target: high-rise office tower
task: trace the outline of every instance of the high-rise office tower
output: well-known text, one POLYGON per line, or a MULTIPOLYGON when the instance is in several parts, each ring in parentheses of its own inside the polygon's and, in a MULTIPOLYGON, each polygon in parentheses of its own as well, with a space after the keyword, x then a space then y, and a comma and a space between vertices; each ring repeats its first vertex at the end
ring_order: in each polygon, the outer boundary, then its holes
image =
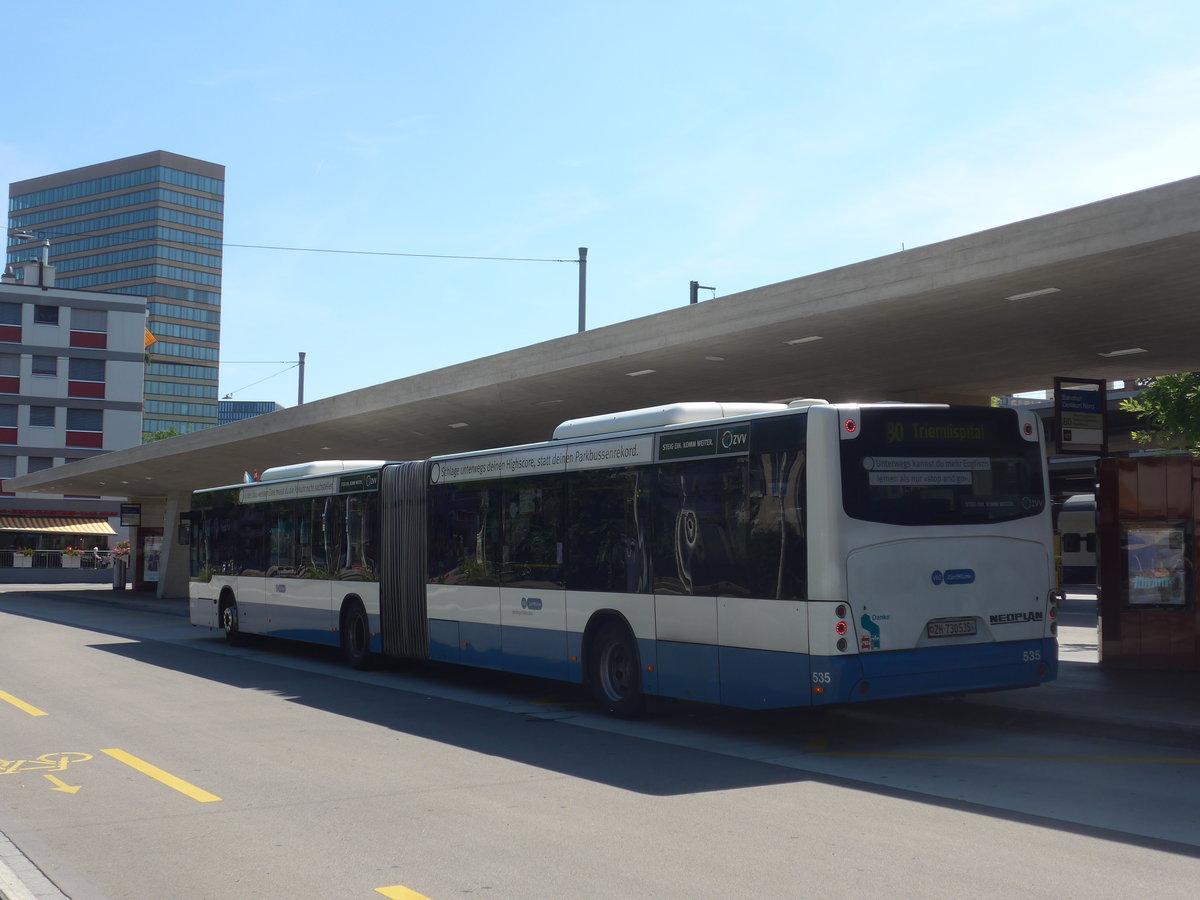
POLYGON ((56 270, 56 286, 146 296, 150 329, 157 341, 148 349, 151 359, 145 375, 143 433, 173 431, 183 434, 217 424, 224 181, 224 166, 162 151, 156 151, 10 184, 8 261, 16 269, 47 252, 56 270))

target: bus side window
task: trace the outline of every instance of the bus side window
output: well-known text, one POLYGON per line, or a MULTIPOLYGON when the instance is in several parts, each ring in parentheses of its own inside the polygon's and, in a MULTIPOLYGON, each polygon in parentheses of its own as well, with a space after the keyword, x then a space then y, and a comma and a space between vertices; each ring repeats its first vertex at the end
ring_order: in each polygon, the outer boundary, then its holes
POLYGON ((746 564, 746 459, 732 456, 677 463, 664 463, 658 467, 656 485, 658 502, 655 508, 653 551, 654 589, 656 593, 707 596, 748 596, 746 564))
POLYGON ((755 420, 751 426, 748 503, 748 553, 751 596, 788 600, 807 598, 807 582, 805 455, 806 414, 755 420))
POLYGON ((651 476, 648 468, 616 468, 574 472, 568 475, 565 582, 569 590, 645 593, 649 591, 648 550, 649 528, 645 510, 648 494, 647 485, 651 476))
POLYGON ((504 540, 502 582, 510 586, 562 588, 563 540, 562 513, 563 478, 559 473, 521 478, 505 479, 503 485, 504 540))
POLYGON ((501 554, 502 526, 498 484, 494 482, 469 482, 433 485, 428 490, 428 578, 431 583, 485 585, 498 585, 501 554))
POLYGON ((344 555, 341 559, 338 577, 342 580, 378 581, 378 537, 376 533, 378 518, 379 495, 369 492, 349 495, 346 500, 344 555))

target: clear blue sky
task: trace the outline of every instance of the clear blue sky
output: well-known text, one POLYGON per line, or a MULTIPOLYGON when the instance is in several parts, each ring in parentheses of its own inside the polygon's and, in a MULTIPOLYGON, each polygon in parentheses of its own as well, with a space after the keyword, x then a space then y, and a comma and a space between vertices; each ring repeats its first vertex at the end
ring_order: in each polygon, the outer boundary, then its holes
MULTIPOLYGON (((63 0, 10 10, 5 22, 6 127, 0 137, 0 179, 4 183, 161 148, 227 166, 227 243, 402 253, 575 259, 580 246, 589 247, 588 326, 597 327, 686 304, 692 278, 726 295, 1200 173, 1200 2, 1049 0, 758 2, 545 2, 226 0, 192 4, 114 0, 63 0)), ((577 328, 577 269, 569 263, 489 262, 226 248, 224 260, 221 392, 294 404, 295 372, 247 386, 286 367, 235 363, 307 356, 306 399, 316 399, 573 333, 577 328)))

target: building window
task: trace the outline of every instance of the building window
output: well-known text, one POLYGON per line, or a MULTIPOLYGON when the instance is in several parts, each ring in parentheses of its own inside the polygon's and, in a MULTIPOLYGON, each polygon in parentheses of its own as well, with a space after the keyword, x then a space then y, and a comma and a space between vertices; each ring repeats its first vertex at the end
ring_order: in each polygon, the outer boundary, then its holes
POLYGON ((0 303, 0 325, 22 325, 21 319, 22 311, 21 304, 6 302, 0 303))
POLYGON ((29 425, 35 427, 55 427, 55 407, 51 406, 30 406, 29 411, 29 425))
POLYGON ((191 359, 209 360, 215 362, 219 359, 219 351, 215 348, 204 347, 189 345, 182 345, 171 342, 159 340, 153 347, 153 353, 157 356, 165 355, 191 359))
POLYGON ((0 355, 0 394, 19 394, 21 390, 20 369, 20 355, 4 353, 0 355))
POLYGON ((66 423, 67 430, 97 432, 102 431, 102 410, 94 409, 79 409, 67 408, 66 423))
MULTIPOLYGON (((102 399, 106 398, 105 371, 105 361, 100 359, 70 358, 68 369, 68 396, 74 398, 102 399)), ((73 339, 76 333, 72 332, 73 339)))
POLYGON ((32 473, 45 470, 53 467, 53 458, 49 457, 38 457, 28 456, 27 473, 32 473))
POLYGON ((46 356, 34 355, 32 358, 32 374, 36 376, 57 376, 57 368, 58 358, 53 356, 46 356))
POLYGON ((35 305, 34 310, 34 324, 53 325, 57 326, 59 323, 59 307, 53 306, 35 305))
POLYGON ((6 455, 0 455, 0 479, 7 478, 12 478, 16 476, 16 456, 6 455))
POLYGON ((76 381, 105 382, 105 360, 97 359, 69 358, 68 374, 69 380, 76 381))
POLYGON ((17 414, 18 406, 5 404, 0 406, 0 444, 11 445, 16 445, 18 441, 17 414))
POLYGON ((68 408, 66 412, 66 447, 102 449, 103 445, 103 411, 96 409, 86 409, 68 408))
POLYGON ((164 401, 156 400, 145 400, 144 405, 145 413, 159 415, 207 417, 216 417, 219 408, 214 404, 208 404, 164 401))
POLYGON ((107 310, 72 309, 72 330, 107 333, 107 310))

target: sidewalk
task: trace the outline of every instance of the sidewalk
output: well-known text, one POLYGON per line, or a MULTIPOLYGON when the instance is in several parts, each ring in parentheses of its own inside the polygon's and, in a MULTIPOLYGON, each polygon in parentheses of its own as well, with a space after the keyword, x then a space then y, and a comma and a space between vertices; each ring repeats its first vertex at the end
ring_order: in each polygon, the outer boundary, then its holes
POLYGON ((1055 681, 1033 688, 967 695, 963 702, 973 710, 1022 715, 1025 720, 1041 725, 1110 736, 1135 729, 1139 740, 1160 740, 1167 744, 1200 747, 1200 672, 1108 669, 1100 665, 1097 626, 1095 589, 1069 589, 1059 615, 1059 673, 1055 681))
POLYGON ((68 599, 94 604, 174 615, 186 618, 189 614, 187 599, 158 599, 152 591, 116 590, 109 584, 70 583, 58 584, 39 583, 35 584, 0 584, 0 593, 17 593, 22 595, 52 599, 68 599))

